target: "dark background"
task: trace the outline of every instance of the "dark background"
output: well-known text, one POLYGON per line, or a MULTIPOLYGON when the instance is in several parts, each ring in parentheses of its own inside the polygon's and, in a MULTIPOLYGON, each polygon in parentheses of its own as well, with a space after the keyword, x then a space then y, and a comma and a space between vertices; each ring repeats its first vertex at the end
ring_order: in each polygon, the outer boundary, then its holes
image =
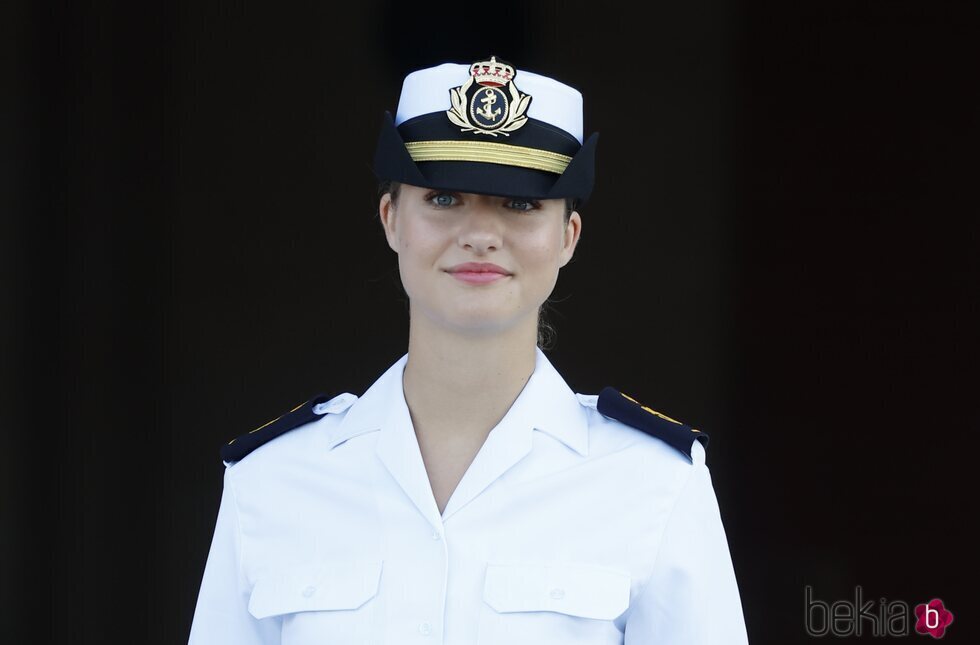
POLYGON ((4 8, 1 177, 2 384, 0 632, 7 643, 178 643, 186 640, 221 493, 220 445, 323 389, 361 392, 407 348, 407 315, 395 261, 376 220, 371 157, 383 109, 394 109, 404 73, 448 60, 466 63, 493 54, 580 87, 586 100, 586 132, 600 131, 598 187, 584 211, 583 237, 553 296, 558 342, 550 358, 577 392, 594 393, 608 384, 712 434, 709 462, 735 562, 751 643, 804 642, 804 586, 825 602, 850 598, 860 584, 866 598, 921 602, 940 596, 957 617, 945 640, 977 642, 972 480, 978 421, 978 73, 979 3, 931 1, 687 1, 682 3, 506 2, 429 6, 371 1, 300 9, 240 2, 7 4, 4 8))

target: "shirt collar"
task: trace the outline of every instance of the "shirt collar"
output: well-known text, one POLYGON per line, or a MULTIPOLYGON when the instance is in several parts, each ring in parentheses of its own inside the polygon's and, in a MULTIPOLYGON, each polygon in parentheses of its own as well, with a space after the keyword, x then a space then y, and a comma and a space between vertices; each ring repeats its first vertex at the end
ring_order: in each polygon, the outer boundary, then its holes
MULTIPOLYGON (((588 427, 587 412, 571 389, 540 348, 536 347, 535 369, 522 391, 497 427, 533 430, 539 430, 559 440, 583 456, 588 455, 588 427)), ((387 369, 349 409, 344 418, 332 434, 329 444, 330 449, 353 437, 394 425, 390 421, 409 417, 404 395, 402 377, 408 358, 406 353, 387 369)))

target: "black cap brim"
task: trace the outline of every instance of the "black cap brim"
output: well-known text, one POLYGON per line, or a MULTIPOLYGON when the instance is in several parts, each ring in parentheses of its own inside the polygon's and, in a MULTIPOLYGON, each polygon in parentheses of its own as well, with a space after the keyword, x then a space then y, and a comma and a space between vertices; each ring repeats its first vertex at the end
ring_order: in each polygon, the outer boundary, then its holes
MULTIPOLYGON (((519 198, 539 199, 576 198, 583 204, 591 194, 594 182, 595 149, 599 133, 594 133, 577 150, 561 174, 517 166, 477 161, 414 161, 406 148, 402 134, 395 125, 390 112, 385 112, 374 160, 374 172, 380 180, 386 179, 428 188, 519 198)), ((453 130, 447 119, 429 119, 426 128, 436 123, 441 132, 419 134, 419 127, 408 124, 414 140, 461 138, 460 133, 453 130)), ((536 124, 537 130, 528 129, 528 135, 538 139, 549 136, 547 124, 536 124)), ((565 132, 562 140, 554 139, 567 149, 569 136, 565 132)), ((514 137, 515 144, 521 140, 514 137)))

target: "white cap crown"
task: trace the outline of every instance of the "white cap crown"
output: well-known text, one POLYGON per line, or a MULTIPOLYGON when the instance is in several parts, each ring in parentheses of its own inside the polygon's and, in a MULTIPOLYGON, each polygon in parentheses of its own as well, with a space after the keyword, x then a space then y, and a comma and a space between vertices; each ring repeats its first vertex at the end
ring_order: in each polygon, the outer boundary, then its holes
MULTIPOLYGON (((548 77, 525 71, 519 71, 515 74, 513 82, 521 92, 530 96, 531 100, 527 112, 527 116, 559 128, 571 134, 579 143, 583 144, 583 96, 578 90, 548 77)), ((437 66, 412 72, 404 80, 394 122, 396 126, 417 116, 451 109, 450 90, 466 83, 470 76, 470 66, 465 64, 445 63, 437 66)))

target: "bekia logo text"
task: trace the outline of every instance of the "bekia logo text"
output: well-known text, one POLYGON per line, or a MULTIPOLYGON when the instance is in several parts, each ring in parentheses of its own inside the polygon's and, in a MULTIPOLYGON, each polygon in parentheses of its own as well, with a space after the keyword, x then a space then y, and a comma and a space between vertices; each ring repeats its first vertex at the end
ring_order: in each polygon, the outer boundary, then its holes
POLYGON ((939 639, 943 637, 947 628, 953 621, 953 615, 944 605, 941 599, 935 598, 928 602, 915 605, 914 610, 910 612, 908 603, 898 600, 888 601, 882 598, 877 601, 864 599, 862 586, 856 586, 853 600, 840 600, 829 603, 825 601, 814 599, 812 586, 805 586, 805 632, 812 637, 832 635, 837 637, 860 636, 865 632, 874 636, 906 636, 911 633, 910 624, 914 626, 915 633, 939 639))

